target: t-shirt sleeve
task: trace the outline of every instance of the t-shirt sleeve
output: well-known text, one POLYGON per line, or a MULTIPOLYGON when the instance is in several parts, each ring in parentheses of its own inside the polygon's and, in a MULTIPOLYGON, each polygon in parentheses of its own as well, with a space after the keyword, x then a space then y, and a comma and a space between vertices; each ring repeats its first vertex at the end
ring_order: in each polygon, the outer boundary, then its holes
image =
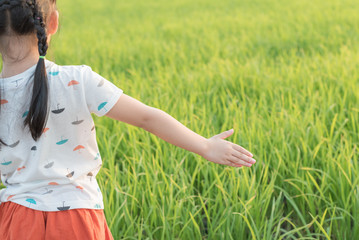
POLYGON ((90 113, 94 113, 99 117, 103 116, 111 110, 118 100, 123 93, 123 90, 118 87, 114 84, 108 80, 104 78, 95 72, 88 66, 83 66, 84 68, 83 76, 84 90, 85 99, 90 113))

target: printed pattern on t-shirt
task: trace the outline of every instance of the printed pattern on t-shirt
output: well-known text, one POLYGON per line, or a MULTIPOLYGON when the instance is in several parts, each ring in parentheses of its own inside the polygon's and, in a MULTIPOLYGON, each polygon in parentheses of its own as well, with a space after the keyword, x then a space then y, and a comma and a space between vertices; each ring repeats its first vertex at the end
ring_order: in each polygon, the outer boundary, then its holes
POLYGON ((10 78, 0 79, 1 102, 0 119, 0 138, 8 145, 0 147, 0 169, 1 179, 6 188, 0 190, 0 202, 11 201, 30 208, 43 211, 59 211, 78 208, 103 209, 103 203, 102 194, 95 177, 103 164, 96 140, 96 131, 91 112, 100 117, 105 115, 115 104, 123 92, 120 88, 93 71, 89 66, 60 66, 46 59, 46 65, 49 87, 48 117, 46 126, 39 140, 35 142, 32 138, 28 127, 24 128, 23 123, 29 112, 35 66, 16 76, 10 78))

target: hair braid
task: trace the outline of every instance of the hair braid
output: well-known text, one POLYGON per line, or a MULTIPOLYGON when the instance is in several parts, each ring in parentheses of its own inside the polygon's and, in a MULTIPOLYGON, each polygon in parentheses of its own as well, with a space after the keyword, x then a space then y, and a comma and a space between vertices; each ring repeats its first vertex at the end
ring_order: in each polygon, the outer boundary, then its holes
POLYGON ((0 0, 0 12, 3 11, 10 9, 17 6, 21 4, 21 1, 17 0, 9 1, 11 0, 0 0))
POLYGON ((47 40, 47 36, 45 26, 43 19, 43 15, 42 12, 40 12, 35 0, 34 0, 35 6, 33 10, 34 10, 33 16, 34 18, 34 23, 37 34, 38 42, 38 48, 40 56, 45 56, 47 52, 48 47, 47 40))
MULTIPOLYGON (((36 34, 38 41, 38 52, 40 56, 46 56, 48 48, 46 27, 45 22, 45 18, 53 6, 56 6, 56 0, 49 0, 38 2, 35 0, 0 0, 0 35, 6 35, 12 32, 20 36, 32 34, 36 34)), ((28 125, 32 138, 36 141, 40 138, 46 125, 49 109, 48 105, 49 88, 45 64, 45 60, 43 58, 39 58, 34 75, 32 94, 28 115, 26 117, 24 121, 24 127, 28 125)), ((0 139, 0 143, 6 145, 1 139, 0 139)))
MULTIPOLYGON (((33 138, 35 141, 41 136, 44 129, 47 121, 48 110, 48 94, 49 90, 46 70, 45 63, 44 59, 39 58, 36 68, 35 73, 33 89, 33 94, 28 115, 24 121, 24 126, 28 124, 33 138)), ((40 10, 38 5, 35 0, 29 0, 25 2, 31 10, 33 14, 32 18, 34 23, 34 27, 38 41, 38 51, 40 56, 45 56, 47 52, 48 47, 47 40, 47 36, 45 26, 43 19, 43 14, 40 10)))

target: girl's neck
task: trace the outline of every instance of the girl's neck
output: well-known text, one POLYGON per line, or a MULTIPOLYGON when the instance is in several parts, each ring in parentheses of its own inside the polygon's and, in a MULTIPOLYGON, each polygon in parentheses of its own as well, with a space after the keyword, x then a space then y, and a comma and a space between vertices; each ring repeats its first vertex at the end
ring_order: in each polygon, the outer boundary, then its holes
MULTIPOLYGON (((38 62, 39 58, 39 54, 36 45, 26 43, 23 41, 17 41, 14 39, 7 39, 9 44, 7 44, 7 52, 1 51, 3 66, 2 71, 0 75, 1 78, 6 78, 14 76, 19 74, 23 72, 33 66, 38 62)), ((3 40, 5 39, 0 39, 3 40)))
POLYGON ((23 72, 36 64, 38 64, 37 63, 39 59, 39 55, 30 55, 18 61, 6 61, 3 57, 3 67, 2 71, 0 75, 1 78, 6 78, 14 76, 19 74, 23 72))

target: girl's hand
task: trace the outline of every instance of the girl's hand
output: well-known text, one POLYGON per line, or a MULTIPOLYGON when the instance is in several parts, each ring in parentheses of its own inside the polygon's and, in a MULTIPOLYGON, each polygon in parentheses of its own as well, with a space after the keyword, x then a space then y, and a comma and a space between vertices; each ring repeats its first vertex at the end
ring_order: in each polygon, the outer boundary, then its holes
POLYGON ((254 156, 249 151, 238 145, 225 140, 224 139, 232 135, 234 131, 233 129, 221 133, 212 137, 207 140, 207 151, 202 156, 209 161, 219 164, 226 165, 234 167, 240 167, 244 166, 251 167, 256 161, 252 157, 254 156))
POLYGON ((225 140, 223 140, 233 134, 233 129, 222 133, 208 139, 199 135, 186 127, 171 116, 161 110, 148 106, 133 98, 125 94, 122 94, 118 101, 106 115, 111 118, 142 128, 149 132, 174 145, 203 156, 206 159, 214 163, 237 167, 245 166, 249 167, 256 162, 255 161, 252 154, 240 146, 225 140))

